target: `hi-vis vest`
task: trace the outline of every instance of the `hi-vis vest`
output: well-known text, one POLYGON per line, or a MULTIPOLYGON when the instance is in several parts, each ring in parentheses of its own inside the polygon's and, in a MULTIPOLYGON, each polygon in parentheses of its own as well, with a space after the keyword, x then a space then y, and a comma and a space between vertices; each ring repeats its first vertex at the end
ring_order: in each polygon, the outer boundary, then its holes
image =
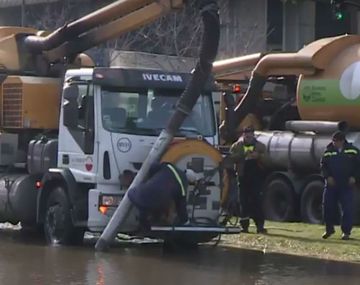
POLYGON ((246 146, 244 145, 243 147, 245 155, 249 152, 253 152, 255 150, 255 146, 254 145, 246 146))
MULTIPOLYGON (((328 157, 335 156, 339 153, 336 151, 327 151, 329 150, 325 151, 324 156, 324 157, 328 157)), ((354 155, 358 154, 358 151, 355 149, 351 149, 352 148, 348 149, 344 149, 344 153, 347 154, 354 154, 354 155)))
POLYGON ((185 188, 181 178, 177 171, 171 164, 167 164, 167 167, 171 170, 175 177, 181 188, 182 196, 185 197, 186 195, 185 188))

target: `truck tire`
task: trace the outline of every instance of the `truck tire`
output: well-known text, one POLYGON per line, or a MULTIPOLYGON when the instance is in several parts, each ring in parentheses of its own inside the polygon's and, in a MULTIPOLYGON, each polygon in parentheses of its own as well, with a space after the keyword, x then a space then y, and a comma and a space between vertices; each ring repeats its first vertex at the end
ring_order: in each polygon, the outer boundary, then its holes
POLYGON ((319 180, 315 180, 317 181, 312 181, 307 184, 304 189, 301 196, 301 205, 300 205, 302 221, 307 223, 316 224, 321 224, 323 219, 322 216, 322 200, 324 187, 324 183, 319 180))
POLYGON ((46 241, 50 244, 72 245, 77 244, 81 244, 83 240, 84 234, 84 229, 74 227, 71 217, 70 208, 70 203, 65 191, 61 186, 56 186, 52 191, 47 199, 45 216, 44 225, 44 230, 46 241))
POLYGON ((282 178, 274 178, 268 182, 265 186, 264 191, 263 202, 265 218, 269 220, 281 222, 292 221, 295 215, 295 200, 293 188, 289 182, 282 178))

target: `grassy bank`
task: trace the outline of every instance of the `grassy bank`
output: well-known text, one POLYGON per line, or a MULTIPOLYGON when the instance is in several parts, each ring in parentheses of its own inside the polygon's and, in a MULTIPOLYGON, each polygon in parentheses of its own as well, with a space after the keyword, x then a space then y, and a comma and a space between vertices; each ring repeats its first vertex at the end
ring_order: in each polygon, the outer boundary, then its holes
POLYGON ((351 236, 351 240, 347 241, 341 240, 341 231, 339 227, 336 227, 336 233, 327 240, 320 238, 324 231, 324 226, 320 225, 312 225, 300 223, 285 223, 267 222, 265 227, 269 230, 267 235, 260 235, 255 233, 256 231, 255 227, 250 227, 250 233, 230 236, 223 236, 222 243, 224 246, 237 247, 249 249, 261 250, 265 253, 275 252, 280 253, 298 255, 311 257, 315 257, 332 260, 354 262, 360 263, 360 228, 354 228, 351 236))

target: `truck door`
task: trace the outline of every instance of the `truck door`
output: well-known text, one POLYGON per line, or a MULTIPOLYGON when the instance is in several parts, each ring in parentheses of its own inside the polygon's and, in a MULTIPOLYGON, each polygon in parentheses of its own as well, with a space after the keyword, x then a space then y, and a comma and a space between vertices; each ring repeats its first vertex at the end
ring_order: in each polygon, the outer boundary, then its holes
POLYGON ((69 168, 73 174, 77 182, 96 183, 97 161, 97 147, 95 143, 96 132, 95 131, 94 89, 92 84, 85 81, 79 82, 70 82, 65 85, 62 101, 62 107, 59 128, 59 143, 58 166, 64 168, 69 168))

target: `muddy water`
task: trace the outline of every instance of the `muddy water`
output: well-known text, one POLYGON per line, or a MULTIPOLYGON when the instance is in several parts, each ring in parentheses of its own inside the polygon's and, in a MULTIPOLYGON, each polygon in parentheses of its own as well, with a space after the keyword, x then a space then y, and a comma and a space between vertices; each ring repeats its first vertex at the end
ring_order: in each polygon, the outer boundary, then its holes
POLYGON ((168 252, 163 250, 159 244, 151 244, 136 246, 117 244, 110 253, 95 253, 93 249, 95 241, 89 238, 84 247, 49 247, 43 244, 38 237, 25 236, 18 231, 1 229, 0 234, 0 284, 30 284, 42 285, 53 284, 88 284, 95 285, 114 284, 131 285, 190 284, 203 285, 278 284, 304 285, 308 284, 325 285, 337 284, 356 285, 360 284, 360 265, 354 265, 278 255, 264 254, 260 252, 222 248, 202 247, 195 251, 168 252))

